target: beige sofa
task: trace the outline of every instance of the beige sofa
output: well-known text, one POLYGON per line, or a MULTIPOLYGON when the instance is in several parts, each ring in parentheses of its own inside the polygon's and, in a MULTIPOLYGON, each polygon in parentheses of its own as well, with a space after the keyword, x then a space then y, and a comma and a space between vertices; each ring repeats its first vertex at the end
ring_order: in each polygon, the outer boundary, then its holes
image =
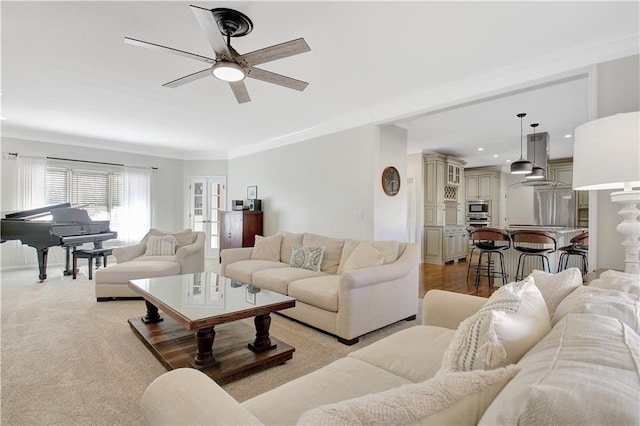
POLYGON ((538 425, 542 424, 619 425, 640 425, 640 346, 638 309, 640 286, 637 276, 607 275, 587 286, 581 286, 581 275, 576 267, 554 275, 534 271, 533 288, 529 279, 494 293, 490 299, 436 290, 428 292, 423 302, 422 325, 403 330, 317 370, 240 404, 204 374, 192 369, 179 369, 163 374, 147 388, 142 401, 143 416, 148 424, 429 424, 538 425), (467 362, 468 358, 451 355, 481 355, 475 361, 491 362, 494 366, 460 372, 449 372, 452 360, 467 362), (504 343, 487 349, 488 341, 482 341, 483 322, 488 319, 492 325, 483 331, 504 343), (528 343, 518 348, 524 355, 516 354, 514 344, 528 343), (540 310, 540 296, 547 308, 540 310), (501 356, 496 347, 507 350, 501 356))
POLYGON ((345 344, 355 344, 360 336, 398 321, 406 319, 414 319, 417 312, 419 255, 416 244, 393 241, 363 241, 333 238, 310 233, 295 234, 282 232, 270 237, 257 237, 255 247, 247 248, 226 249, 221 252, 221 275, 262 288, 288 295, 296 299, 296 306, 280 313, 337 336, 339 341, 345 344), (319 271, 292 266, 293 248, 296 244, 300 247, 323 247, 319 271))
POLYGON ((171 233, 152 228, 138 244, 114 248, 113 253, 117 263, 106 268, 95 271, 95 292, 97 301, 106 301, 115 299, 140 298, 140 295, 129 288, 129 281, 133 279, 149 278, 199 272, 204 272, 204 248, 205 236, 204 232, 195 232, 188 228, 179 232, 171 233), (164 255, 148 255, 148 241, 151 236, 156 237, 174 236, 175 240, 174 250, 164 255))

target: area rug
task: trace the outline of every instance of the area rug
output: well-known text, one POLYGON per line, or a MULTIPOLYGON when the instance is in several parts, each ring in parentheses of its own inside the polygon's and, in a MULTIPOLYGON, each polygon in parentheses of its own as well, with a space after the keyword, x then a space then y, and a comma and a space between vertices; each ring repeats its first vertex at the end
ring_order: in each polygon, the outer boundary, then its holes
MULTIPOLYGON (((140 403, 143 392, 154 379, 166 371, 130 329, 126 319, 145 314, 145 306, 143 301, 116 301, 96 303, 94 293, 94 283, 81 273, 76 280, 63 276, 61 269, 50 268, 48 281, 37 283, 37 269, 3 271, 0 278, 0 298, 1 320, 0 350, 1 421, 2 425, 35 425, 48 424, 83 425, 134 425, 143 423, 140 403)), ((417 324, 419 320, 400 322, 362 337, 357 345, 343 346, 334 337, 279 315, 272 315, 271 334, 296 348, 293 359, 281 365, 224 386, 225 390, 240 402, 319 368, 353 351, 400 330, 417 324)), ((253 325, 252 319, 246 319, 247 324, 253 325)))

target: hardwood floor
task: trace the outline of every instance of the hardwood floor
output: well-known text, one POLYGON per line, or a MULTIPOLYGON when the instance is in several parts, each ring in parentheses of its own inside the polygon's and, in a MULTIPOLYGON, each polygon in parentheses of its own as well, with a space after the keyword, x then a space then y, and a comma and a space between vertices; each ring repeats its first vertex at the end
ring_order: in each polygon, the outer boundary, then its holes
MULTIPOLYGON (((469 277, 469 285, 466 281, 467 268, 469 259, 466 261, 440 265, 422 263, 419 268, 420 272, 419 277, 420 282, 419 297, 423 298, 427 291, 434 289, 444 290, 461 293, 477 295, 484 297, 489 297, 498 287, 490 286, 487 278, 481 277, 478 292, 474 286, 475 273, 473 269, 469 277)), ((476 258, 474 257, 472 265, 476 263, 476 258)))

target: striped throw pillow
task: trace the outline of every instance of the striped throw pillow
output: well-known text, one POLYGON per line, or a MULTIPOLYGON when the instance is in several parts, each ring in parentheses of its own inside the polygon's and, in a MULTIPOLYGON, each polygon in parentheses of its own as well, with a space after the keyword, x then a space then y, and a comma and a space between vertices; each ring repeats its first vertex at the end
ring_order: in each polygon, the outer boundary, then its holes
POLYGON ((147 248, 144 256, 153 256, 174 255, 175 253, 177 241, 173 235, 158 236, 150 235, 147 240, 147 248))

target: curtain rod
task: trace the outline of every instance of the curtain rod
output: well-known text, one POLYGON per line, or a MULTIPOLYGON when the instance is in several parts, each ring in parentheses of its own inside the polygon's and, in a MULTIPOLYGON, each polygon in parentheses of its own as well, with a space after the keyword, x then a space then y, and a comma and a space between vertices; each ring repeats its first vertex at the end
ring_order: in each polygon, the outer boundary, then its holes
MULTIPOLYGON (((45 157, 48 159, 65 161, 78 162, 94 164, 106 165, 117 166, 125 167, 125 164, 115 163, 103 162, 84 160, 71 159, 67 158, 53 157, 45 157)), ((19 153, 13 153, 9 152, 8 154, 11 156, 17 157, 19 153)), ((158 167, 151 166, 152 171, 153 170, 158 170, 158 167)))

